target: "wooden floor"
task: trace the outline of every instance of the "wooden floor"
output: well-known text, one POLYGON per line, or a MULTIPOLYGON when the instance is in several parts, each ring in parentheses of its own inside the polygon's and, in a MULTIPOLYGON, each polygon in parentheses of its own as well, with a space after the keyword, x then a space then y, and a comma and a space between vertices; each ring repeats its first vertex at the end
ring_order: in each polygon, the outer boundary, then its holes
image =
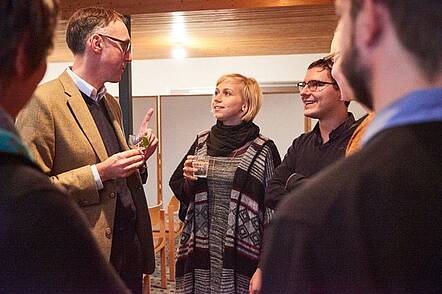
MULTIPOLYGON (((175 282, 171 282, 168 278, 167 283, 167 289, 163 289, 160 287, 161 283, 160 272, 160 258, 159 254, 157 254, 156 259, 156 267, 155 271, 151 277, 151 294, 170 293, 175 293, 175 282)), ((167 276, 169 279, 169 268, 167 265, 167 276)), ((179 236, 178 235, 176 242, 177 240, 176 245, 178 245, 179 236)), ((166 256, 168 259, 168 252, 166 252, 166 256)), ((167 263, 168 265, 168 261, 167 259, 167 263)))

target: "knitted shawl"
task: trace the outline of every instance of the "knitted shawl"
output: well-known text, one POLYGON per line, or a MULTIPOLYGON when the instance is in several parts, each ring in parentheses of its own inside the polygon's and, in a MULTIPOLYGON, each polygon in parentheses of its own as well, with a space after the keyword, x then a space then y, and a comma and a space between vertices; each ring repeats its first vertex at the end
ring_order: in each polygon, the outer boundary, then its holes
MULTIPOLYGON (((230 211, 228 217, 228 226, 225 238, 223 254, 223 264, 220 293, 248 293, 249 282, 258 265, 262 244, 264 225, 270 221, 273 211, 264 207, 265 188, 275 169, 281 162, 277 149, 273 142, 260 134, 248 147, 242 157, 234 176, 233 185, 230 195, 230 211)), ((196 182, 192 189, 191 201, 188 208, 180 241, 176 266, 176 293, 206 293, 210 287, 210 281, 209 230, 209 213, 207 180, 201 179, 196 182)), ((207 155, 206 141, 209 131, 198 134, 197 143, 197 155, 207 155)))

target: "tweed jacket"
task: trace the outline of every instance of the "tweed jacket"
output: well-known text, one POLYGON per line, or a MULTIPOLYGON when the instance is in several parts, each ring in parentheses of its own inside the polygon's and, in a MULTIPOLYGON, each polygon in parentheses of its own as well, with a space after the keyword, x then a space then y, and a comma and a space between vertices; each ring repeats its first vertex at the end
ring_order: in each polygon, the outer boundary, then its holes
MULTIPOLYGON (((80 92, 66 71, 56 79, 39 86, 34 96, 22 111, 17 118, 16 125, 24 141, 29 147, 37 163, 53 182, 62 186, 66 189, 82 209, 88 220, 91 229, 103 253, 109 261, 112 243, 112 237, 118 188, 121 180, 105 181, 103 190, 98 190, 90 165, 96 164, 105 160, 108 156, 106 149, 94 120, 80 92)), ((131 192, 136 209, 136 229, 142 248, 145 273, 151 273, 154 269, 154 259, 151 226, 146 200, 139 172, 126 178, 127 184, 131 192)), ((117 100, 107 93, 103 99, 121 148, 126 151, 128 147, 122 129, 121 109, 117 100)))

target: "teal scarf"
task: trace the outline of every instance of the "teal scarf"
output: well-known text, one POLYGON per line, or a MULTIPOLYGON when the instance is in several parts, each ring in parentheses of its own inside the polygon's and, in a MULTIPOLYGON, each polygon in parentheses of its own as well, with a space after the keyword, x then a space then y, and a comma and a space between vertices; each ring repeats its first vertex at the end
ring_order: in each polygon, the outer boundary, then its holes
POLYGON ((12 154, 19 156, 24 157, 32 162, 34 162, 33 158, 27 147, 22 143, 20 138, 14 126, 13 121, 9 114, 0 107, 0 153, 12 154))
POLYGON ((33 161, 33 159, 29 151, 26 146, 22 143, 19 137, 13 133, 0 128, 0 152, 3 153, 7 153, 25 157, 26 158, 31 161, 33 161))

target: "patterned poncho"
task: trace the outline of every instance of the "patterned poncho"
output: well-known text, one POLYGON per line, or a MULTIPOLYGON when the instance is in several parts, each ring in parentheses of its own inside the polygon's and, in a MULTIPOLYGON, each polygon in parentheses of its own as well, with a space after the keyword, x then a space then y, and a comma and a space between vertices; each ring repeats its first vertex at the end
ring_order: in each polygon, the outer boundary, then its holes
MULTIPOLYGON (((220 293, 248 293, 248 284, 258 265, 262 244, 264 226, 270 219, 272 211, 264 207, 264 200, 265 188, 275 169, 280 163, 280 156, 272 140, 259 135, 245 150, 234 176, 233 185, 230 195, 230 209, 222 259, 223 263, 220 293)), ((209 228, 210 217, 209 212, 207 180, 201 179, 196 181, 186 196, 190 200, 183 231, 182 231, 176 267, 176 277, 177 293, 208 293, 210 286, 210 277, 209 228)), ((207 151, 206 141, 208 136, 208 131, 198 135, 196 145, 197 155, 206 155, 207 151)), ((183 194, 176 197, 182 198, 183 194)), ((193 152, 191 147, 189 154, 193 152)), ((181 187, 185 186, 181 182, 181 187)))

